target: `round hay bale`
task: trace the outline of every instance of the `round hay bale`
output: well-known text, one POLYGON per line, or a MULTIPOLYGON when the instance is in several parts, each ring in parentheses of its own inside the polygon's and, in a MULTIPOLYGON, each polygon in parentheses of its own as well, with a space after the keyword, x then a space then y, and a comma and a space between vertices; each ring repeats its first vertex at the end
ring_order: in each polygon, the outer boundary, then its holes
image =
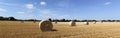
POLYGON ((92 23, 96 24, 96 22, 94 22, 92 23))
POLYGON ((53 29, 53 25, 51 21, 47 20, 44 20, 39 23, 39 29, 40 27, 41 31, 45 32, 43 31, 51 31, 53 29))
POLYGON ((69 24, 71 25, 69 26, 76 26, 76 25, 75 21, 71 21, 69 24))
POLYGON ((24 21, 21 21, 21 23, 24 23, 24 21))
POLYGON ((36 21, 33 21, 33 23, 36 23, 36 21))
POLYGON ((57 21, 55 21, 55 24, 57 24, 57 21))
POLYGON ((103 21, 100 22, 103 23, 103 21))
POLYGON ((89 25, 89 22, 84 22, 85 25, 89 25))

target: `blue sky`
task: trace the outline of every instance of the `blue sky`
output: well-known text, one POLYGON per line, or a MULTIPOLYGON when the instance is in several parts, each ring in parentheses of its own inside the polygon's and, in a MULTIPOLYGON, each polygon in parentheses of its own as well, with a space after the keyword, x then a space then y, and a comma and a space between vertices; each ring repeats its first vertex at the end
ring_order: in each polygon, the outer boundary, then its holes
POLYGON ((7 17, 12 16, 18 19, 45 19, 49 18, 60 19, 66 18, 64 19, 100 19, 98 20, 107 19, 120 19, 120 0, 0 0, 0 16, 3 16, 7 17))

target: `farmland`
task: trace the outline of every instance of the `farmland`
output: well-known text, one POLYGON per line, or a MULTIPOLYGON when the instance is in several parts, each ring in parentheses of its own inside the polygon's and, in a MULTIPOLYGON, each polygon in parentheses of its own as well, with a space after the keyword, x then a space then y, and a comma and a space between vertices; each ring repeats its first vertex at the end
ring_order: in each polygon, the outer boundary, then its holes
POLYGON ((53 21, 53 29, 57 30, 55 31, 42 32, 39 28, 39 24, 38 26, 39 22, 34 23, 31 21, 26 21, 23 23, 20 21, 0 21, 0 38, 120 38, 120 22, 102 22, 104 23, 98 22, 95 24, 92 22, 91 21, 89 25, 86 25, 82 22, 76 22, 76 26, 73 26, 73 27, 69 25, 69 22, 58 22, 56 25, 53 21))

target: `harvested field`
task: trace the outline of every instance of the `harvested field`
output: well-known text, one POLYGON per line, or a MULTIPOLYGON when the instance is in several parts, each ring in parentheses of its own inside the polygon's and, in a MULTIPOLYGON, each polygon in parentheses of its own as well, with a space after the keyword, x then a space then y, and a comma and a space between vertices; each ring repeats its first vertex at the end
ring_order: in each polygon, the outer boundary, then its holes
POLYGON ((120 38, 120 22, 102 22, 104 23, 98 22, 95 24, 91 22, 90 21, 89 25, 84 25, 84 23, 82 22, 77 22, 75 27, 71 27, 69 26, 69 22, 58 22, 58 24, 54 24, 53 22, 53 29, 57 30, 55 31, 42 32, 39 28, 39 24, 38 26, 39 22, 34 23, 32 22, 26 21, 23 23, 20 22, 22 21, 0 21, 0 38, 120 38))

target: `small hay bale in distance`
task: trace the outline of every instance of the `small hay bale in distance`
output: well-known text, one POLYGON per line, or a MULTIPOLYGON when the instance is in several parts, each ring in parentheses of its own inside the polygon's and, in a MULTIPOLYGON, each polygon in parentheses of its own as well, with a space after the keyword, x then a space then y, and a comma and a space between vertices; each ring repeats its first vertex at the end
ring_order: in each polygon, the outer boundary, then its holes
POLYGON ((55 24, 57 24, 57 21, 55 21, 55 24))
POLYGON ((37 21, 38 20, 34 19, 33 23, 36 23, 37 21))
POLYGON ((33 23, 36 23, 36 21, 33 21, 33 23))
POLYGON ((103 21, 100 22, 103 23, 103 21))
POLYGON ((24 23, 24 21, 21 21, 21 23, 24 23))
POLYGON ((85 25, 89 25, 89 22, 84 22, 85 25))
POLYGON ((95 22, 92 23, 96 24, 96 20, 95 22))
POLYGON ((74 20, 73 20, 71 21, 70 21, 69 25, 72 26, 76 26, 76 24, 74 20))
POLYGON ((47 20, 42 20, 39 24, 39 28, 40 28, 42 32, 49 31, 51 31, 53 29, 53 25, 51 21, 47 20))

